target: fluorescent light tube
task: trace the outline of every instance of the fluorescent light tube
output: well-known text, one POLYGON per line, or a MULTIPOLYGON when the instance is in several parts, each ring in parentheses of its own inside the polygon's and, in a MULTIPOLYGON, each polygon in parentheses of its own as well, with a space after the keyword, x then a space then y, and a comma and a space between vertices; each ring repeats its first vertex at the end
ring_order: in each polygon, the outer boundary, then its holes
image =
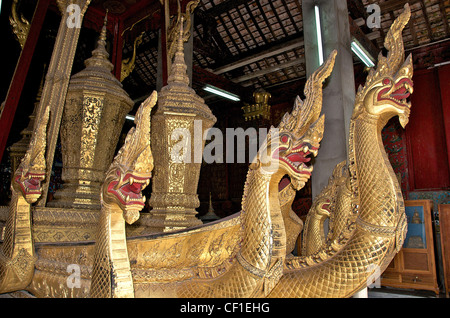
POLYGON ((240 97, 236 95, 221 89, 208 84, 202 89, 204 90, 212 93, 223 97, 234 101, 240 101, 240 97))
POLYGON ((318 48, 319 62, 319 66, 323 64, 324 60, 323 55, 323 48, 321 32, 320 15, 319 8, 317 5, 314 7, 315 11, 315 18, 316 26, 317 42, 318 48))
POLYGON ((134 121, 135 117, 136 116, 130 115, 126 115, 126 119, 129 120, 134 121))
POLYGON ((365 65, 369 67, 374 67, 375 65, 371 58, 359 44, 358 42, 354 41, 352 41, 351 44, 351 48, 352 50, 365 65))

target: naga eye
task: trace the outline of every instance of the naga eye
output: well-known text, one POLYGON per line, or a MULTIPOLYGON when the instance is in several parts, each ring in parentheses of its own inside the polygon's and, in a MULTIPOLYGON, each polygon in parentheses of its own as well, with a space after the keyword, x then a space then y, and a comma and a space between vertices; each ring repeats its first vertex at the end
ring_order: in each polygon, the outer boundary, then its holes
POLYGON ((287 143, 288 141, 288 136, 285 135, 281 137, 281 141, 284 143, 287 143))
POLYGON ((390 84, 391 81, 387 78, 386 77, 383 81, 383 84, 386 85, 390 84))

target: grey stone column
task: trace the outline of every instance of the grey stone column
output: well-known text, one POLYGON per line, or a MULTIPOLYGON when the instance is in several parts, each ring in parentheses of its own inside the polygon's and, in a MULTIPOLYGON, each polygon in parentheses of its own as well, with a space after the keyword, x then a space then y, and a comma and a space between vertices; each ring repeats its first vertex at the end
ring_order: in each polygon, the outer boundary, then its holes
POLYGON ((302 0, 305 53, 307 76, 313 73, 319 66, 318 45, 315 16, 315 5, 319 6, 324 61, 333 49, 337 49, 338 53, 333 71, 330 77, 324 84, 322 113, 325 114, 325 130, 319 153, 315 161, 314 170, 311 177, 313 198, 318 195, 327 184, 333 170, 337 163, 347 159, 348 140, 350 119, 353 109, 355 94, 354 74, 351 47, 351 38, 348 15, 347 2, 343 0, 302 0))

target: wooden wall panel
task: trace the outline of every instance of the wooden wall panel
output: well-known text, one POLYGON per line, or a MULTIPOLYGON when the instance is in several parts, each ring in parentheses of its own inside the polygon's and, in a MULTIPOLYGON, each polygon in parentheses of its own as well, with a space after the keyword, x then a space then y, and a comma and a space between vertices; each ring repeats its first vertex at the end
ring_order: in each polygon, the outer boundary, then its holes
POLYGON ((450 165, 450 64, 440 67, 438 70, 440 89, 442 106, 444 126, 445 132, 447 151, 447 157, 449 167, 450 165))
POLYGON ((411 97, 412 107, 409 123, 406 127, 406 133, 408 137, 409 150, 408 163, 409 161, 410 191, 421 190, 444 189, 450 187, 450 182, 449 165, 447 155, 447 144, 446 139, 438 71, 437 69, 424 70, 416 71, 413 78, 414 84, 414 92, 411 97))

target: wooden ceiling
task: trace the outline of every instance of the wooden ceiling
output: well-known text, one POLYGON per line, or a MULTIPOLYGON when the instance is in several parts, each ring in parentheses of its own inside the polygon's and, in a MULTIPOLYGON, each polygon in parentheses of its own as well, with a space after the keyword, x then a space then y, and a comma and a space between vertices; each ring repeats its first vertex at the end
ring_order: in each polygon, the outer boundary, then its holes
MULTIPOLYGON (((200 0, 194 12, 193 41, 193 78, 192 87, 210 104, 221 100, 201 89, 208 83, 242 95, 250 102, 252 92, 259 88, 269 90, 297 82, 304 82, 306 74, 303 37, 302 0, 200 0)), ((450 39, 450 0, 342 0, 347 1, 349 13, 350 29, 353 36, 358 39, 373 56, 377 56, 379 51, 383 49, 383 39, 394 19, 398 16, 406 2, 410 3, 412 14, 411 20, 403 33, 406 51, 432 43, 444 42, 450 39), (365 24, 369 13, 365 10, 369 4, 379 4, 381 11, 381 28, 370 28, 365 24)), ((124 34, 123 59, 132 56, 135 39, 142 34, 142 43, 137 46, 135 68, 123 82, 124 87, 133 99, 138 102, 156 88, 157 75, 158 35, 161 17, 161 5, 159 0, 92 0, 90 7, 103 10, 107 8, 111 15, 119 16, 124 21, 125 29, 124 34)), ((171 0, 172 11, 176 12, 177 1, 171 0)), ((361 62, 354 56, 355 65, 361 62)))
MULTIPOLYGON (((305 67, 301 0, 201 0, 194 12, 193 52, 194 76, 192 85, 195 90, 207 100, 213 98, 201 90, 206 80, 219 82, 218 86, 233 90, 253 91, 259 88, 268 88, 304 79, 306 71, 305 67)), ((393 20, 398 16, 406 2, 410 2, 412 14, 411 20, 404 32, 405 50, 432 43, 449 39, 450 0, 347 0, 352 34, 362 42, 371 53, 376 54, 383 48, 383 40, 393 20), (365 22, 369 14, 366 10, 367 5, 377 3, 381 9, 381 28, 368 28, 365 22)), ((156 86, 157 68, 158 30, 145 30, 142 44, 138 46, 135 70, 123 82, 125 88, 135 99, 145 95, 156 86)), ((130 56, 133 50, 134 38, 138 35, 136 31, 129 33, 124 45, 124 57, 130 56)), ((359 62, 355 56, 355 64, 359 62)))

